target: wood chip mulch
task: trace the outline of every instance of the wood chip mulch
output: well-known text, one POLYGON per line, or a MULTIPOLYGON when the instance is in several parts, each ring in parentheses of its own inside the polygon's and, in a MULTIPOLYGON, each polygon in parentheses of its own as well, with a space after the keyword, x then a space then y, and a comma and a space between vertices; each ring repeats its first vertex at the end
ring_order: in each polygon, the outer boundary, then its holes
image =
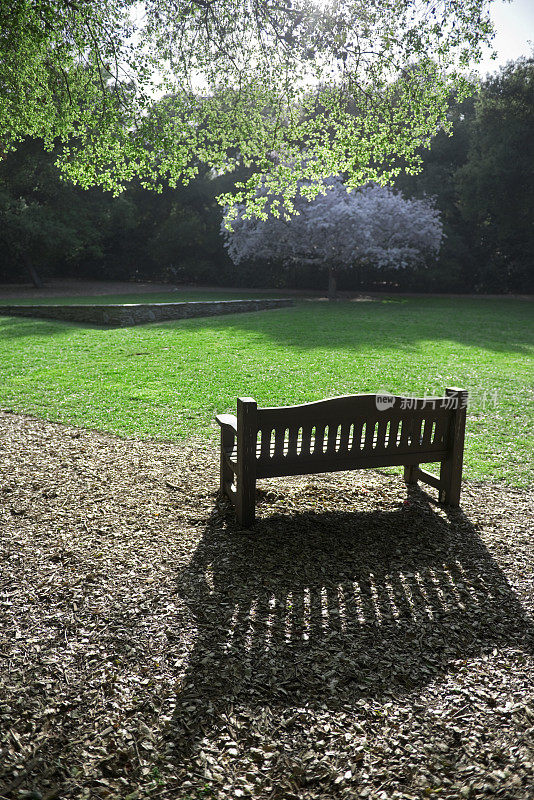
POLYGON ((257 525, 253 532, 239 532, 225 503, 217 499, 218 459, 214 445, 131 441, 0 411, 0 798, 35 800, 102 798, 259 799, 367 798, 381 800, 432 798, 493 798, 532 800, 534 793, 534 662, 533 493, 501 486, 466 482, 461 511, 448 512, 419 490, 407 491, 399 475, 371 471, 268 481, 260 484, 257 525))

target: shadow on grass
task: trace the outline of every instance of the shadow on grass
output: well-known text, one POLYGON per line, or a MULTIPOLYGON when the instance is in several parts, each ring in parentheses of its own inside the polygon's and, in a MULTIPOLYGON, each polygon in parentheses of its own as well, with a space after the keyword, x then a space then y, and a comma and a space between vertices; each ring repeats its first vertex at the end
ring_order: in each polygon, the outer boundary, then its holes
MULTIPOLYGON (((302 301, 295 308, 156 323, 135 327, 141 336, 149 336, 154 329, 167 332, 171 341, 174 335, 210 330, 233 337, 237 330, 278 346, 292 347, 296 352, 318 349, 323 351, 346 350, 378 350, 407 351, 418 350, 421 343, 447 341, 495 352, 528 352, 534 342, 531 310, 533 306, 527 301, 423 298, 403 298, 403 301, 374 300, 368 303, 302 301)), ((70 328, 101 330, 108 336, 118 329, 96 325, 4 317, 0 322, 0 336, 14 338, 32 335, 52 335, 70 328)))
POLYGON ((435 342, 439 346, 442 340, 495 352, 529 352, 534 344, 534 327, 532 323, 532 304, 524 301, 492 301, 471 299, 403 298, 402 301, 375 300, 367 303, 340 302, 333 303, 313 301, 301 302, 297 307, 270 312, 214 319, 205 318, 190 322, 197 328, 213 327, 242 330, 261 336, 279 346, 290 346, 298 351, 315 350, 331 351, 336 350, 419 351, 421 343, 435 342))
POLYGON ((215 516, 209 523, 188 570, 180 577, 179 591, 196 623, 197 637, 177 701, 174 727, 177 767, 234 707, 263 708, 303 707, 328 710, 355 710, 360 698, 381 700, 418 689, 459 666, 456 662, 479 656, 497 647, 511 646, 532 653, 533 629, 507 581, 467 518, 459 511, 446 516, 437 512, 421 490, 412 490, 410 506, 389 512, 274 515, 260 520, 252 533, 239 533, 230 521, 223 529, 215 516))
POLYGON ((105 334, 118 329, 92 323, 70 322, 40 318, 18 317, 0 317, 0 339, 10 340, 32 337, 50 337, 67 336, 73 331, 101 331, 105 334))

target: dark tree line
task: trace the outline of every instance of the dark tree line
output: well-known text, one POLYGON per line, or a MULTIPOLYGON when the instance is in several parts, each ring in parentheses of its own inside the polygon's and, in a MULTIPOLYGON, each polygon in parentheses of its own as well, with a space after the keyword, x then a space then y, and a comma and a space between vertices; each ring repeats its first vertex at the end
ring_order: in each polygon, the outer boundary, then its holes
POLYGON ((0 282, 45 281, 52 278, 73 277, 84 279, 179 281, 215 280, 213 272, 230 266, 219 235, 221 210, 214 197, 229 187, 228 178, 211 179, 206 173, 187 186, 156 193, 142 188, 134 182, 117 198, 97 188, 83 190, 61 180, 54 164, 55 153, 46 152, 38 140, 26 140, 16 152, 9 153, 0 164, 0 282))
MULTIPOLYGON (((230 190, 235 176, 215 177, 206 169, 187 186, 164 190, 159 194, 145 190, 133 181, 118 198, 95 188, 84 191, 60 180, 54 161, 57 154, 46 152, 38 140, 28 140, 15 152, 6 154, 0 162, 0 282, 16 282, 66 277, 127 280, 163 280, 237 286, 321 287, 322 277, 315 268, 300 268, 291 273, 276 263, 260 269, 252 263, 234 266, 227 256, 220 233, 222 210, 214 198, 230 190)), ((397 186, 408 196, 434 195, 442 215, 445 238, 438 261, 403 273, 368 269, 349 273, 340 281, 340 289, 394 288, 429 291, 533 292, 534 224, 534 59, 522 58, 485 80, 477 96, 453 105, 453 135, 437 134, 430 150, 422 152, 423 170, 417 176, 401 176, 397 186)))
POLYGON ((441 212, 446 236, 438 261, 423 274, 410 276, 421 287, 493 292, 532 292, 534 288, 534 136, 534 58, 523 58, 508 65, 482 83, 479 95, 455 106, 452 138, 438 133, 430 150, 423 154, 424 168, 421 174, 398 181, 406 192, 435 194, 441 212))

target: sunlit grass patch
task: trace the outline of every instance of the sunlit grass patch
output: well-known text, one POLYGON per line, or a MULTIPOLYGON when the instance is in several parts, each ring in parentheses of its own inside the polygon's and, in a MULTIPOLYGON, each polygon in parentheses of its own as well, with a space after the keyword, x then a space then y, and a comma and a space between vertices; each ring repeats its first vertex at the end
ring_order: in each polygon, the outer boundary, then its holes
POLYGON ((274 311, 178 321, 111 330, 52 321, 11 318, 0 318, 0 407, 128 436, 160 438, 216 437, 213 414, 234 409, 236 396, 254 396, 261 405, 292 404, 339 394, 386 390, 408 394, 441 393, 446 386, 463 386, 470 391, 465 474, 470 478, 499 480, 526 486, 532 477, 532 373, 533 332, 531 304, 525 301, 427 298, 392 298, 393 302, 378 300, 366 303, 301 301, 296 307, 274 311))

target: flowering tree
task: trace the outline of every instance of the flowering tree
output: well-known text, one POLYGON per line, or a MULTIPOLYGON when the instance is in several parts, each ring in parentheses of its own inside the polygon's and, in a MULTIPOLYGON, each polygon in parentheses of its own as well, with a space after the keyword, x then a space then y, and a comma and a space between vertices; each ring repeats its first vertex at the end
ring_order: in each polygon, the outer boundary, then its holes
POLYGON ((292 216, 282 213, 279 202, 267 194, 264 185, 257 192, 266 198, 266 221, 251 216, 244 205, 229 209, 221 226, 230 257, 237 264, 245 260, 265 260, 276 259, 288 264, 315 264, 329 272, 329 297, 335 296, 337 273, 365 262, 381 268, 402 269, 422 262, 428 256, 438 254, 442 236, 442 227, 438 212, 430 200, 406 199, 392 189, 374 184, 349 192, 339 177, 328 178, 325 194, 320 194, 310 201, 306 197, 308 187, 303 183, 294 202, 296 213, 292 216))

